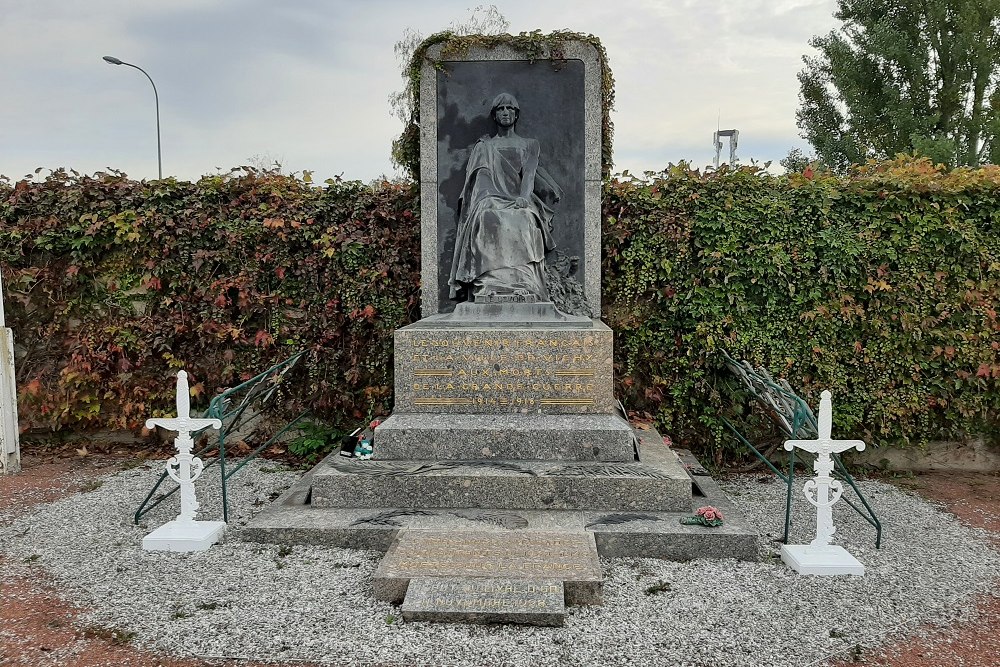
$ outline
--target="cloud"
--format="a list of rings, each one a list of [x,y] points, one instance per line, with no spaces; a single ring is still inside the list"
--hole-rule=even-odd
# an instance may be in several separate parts
[[[152,92],[141,72],[100,62],[107,53],[144,67],[159,89],[165,173],[189,179],[246,162],[253,155],[281,156],[289,170],[312,169],[320,179],[339,174],[365,180],[390,172],[389,146],[402,127],[389,113],[386,95],[402,86],[392,47],[408,27],[427,35],[469,15],[469,2],[452,0],[425,5],[402,0],[273,2],[268,0],[220,3],[209,0],[173,0],[169,3],[96,0],[85,3],[7,2],[0,28],[0,85],[5,92],[0,111],[0,172],[17,177],[39,165],[74,167],[84,173],[115,166],[137,177],[155,177],[155,130]],[[718,122],[741,131],[741,156],[777,160],[800,142],[794,118],[798,89],[796,78],[809,37],[833,29],[834,0],[743,0],[736,2],[638,0],[628,3],[510,0],[501,8],[515,31],[568,29],[598,35],[608,52],[616,82],[616,162],[621,169],[656,169],[683,158],[705,165],[714,157],[710,137]]]

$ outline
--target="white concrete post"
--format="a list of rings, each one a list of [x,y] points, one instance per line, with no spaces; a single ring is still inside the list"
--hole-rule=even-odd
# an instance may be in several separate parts
[[[16,394],[13,336],[11,329],[7,328],[5,323],[2,275],[0,275],[0,474],[10,474],[20,472],[19,430]]]
[[[196,498],[194,484],[203,471],[203,462],[192,454],[194,442],[191,433],[204,428],[221,429],[220,419],[200,419],[190,417],[190,397],[186,371],[181,370],[177,374],[176,395],[177,418],[154,418],[146,421],[146,427],[151,429],[158,426],[178,433],[174,443],[179,453],[167,461],[167,474],[180,486],[180,512],[177,518],[161,526],[143,538],[143,549],[149,551],[158,550],[184,552],[205,550],[220,539],[227,525],[222,521],[199,521],[195,518],[199,505]]]
[[[783,545],[781,549],[781,559],[793,569],[803,574],[832,575],[847,574],[864,575],[864,566],[842,547],[830,544],[836,531],[833,521],[832,507],[843,495],[843,484],[830,476],[835,466],[831,455],[855,448],[860,451],[865,449],[865,442],[858,440],[835,440],[831,439],[832,423],[832,403],[830,391],[822,391],[818,420],[818,438],[814,440],[787,440],[783,447],[790,452],[796,447],[818,455],[814,464],[815,478],[804,483],[803,492],[808,502],[817,508],[816,537],[807,545]]]

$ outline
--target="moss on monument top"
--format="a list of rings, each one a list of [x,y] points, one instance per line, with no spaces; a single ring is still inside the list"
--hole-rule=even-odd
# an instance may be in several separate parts
[[[400,136],[393,142],[392,155],[395,162],[405,169],[413,180],[419,182],[420,148],[420,128],[419,95],[422,69],[425,62],[439,69],[442,61],[463,56],[474,48],[492,49],[505,45],[523,54],[530,61],[545,59],[555,61],[565,60],[565,43],[580,42],[593,46],[597,54],[601,72],[602,124],[602,173],[607,177],[613,165],[612,152],[613,126],[609,115],[614,103],[614,81],[608,62],[607,54],[599,39],[593,35],[564,31],[545,33],[536,30],[517,34],[481,35],[458,35],[449,31],[435,33],[421,42],[414,51],[407,71],[408,87],[413,102],[409,122]],[[441,44],[441,60],[435,60],[428,53],[431,47]]]

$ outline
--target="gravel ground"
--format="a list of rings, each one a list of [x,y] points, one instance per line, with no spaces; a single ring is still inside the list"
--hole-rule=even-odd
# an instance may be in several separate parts
[[[325,664],[432,665],[601,665],[754,666],[822,665],[828,658],[847,656],[926,625],[972,618],[974,594],[988,592],[1000,565],[1000,555],[989,546],[985,531],[961,526],[953,516],[908,491],[873,481],[862,485],[886,525],[883,550],[874,550],[874,531],[840,502],[836,509],[837,541],[867,565],[866,577],[800,577],[776,559],[777,547],[771,540],[782,526],[783,488],[770,477],[743,477],[724,483],[724,488],[763,537],[763,559],[756,564],[731,560],[700,560],[678,563],[646,559],[602,560],[606,582],[603,607],[571,608],[564,628],[540,628],[403,623],[395,606],[373,600],[370,581],[381,553],[301,547],[288,550],[236,541],[240,525],[295,480],[296,475],[256,461],[231,481],[230,498],[235,517],[228,542],[198,554],[143,553],[140,538],[176,513],[176,501],[167,501],[135,527],[130,517],[160,469],[138,468],[107,476],[91,490],[37,508],[0,530],[0,542],[10,570],[44,567],[74,599],[90,609],[83,620],[132,634],[137,646],[182,657],[222,657]],[[205,519],[220,515],[216,476],[208,471],[198,487]],[[810,506],[797,500],[795,542],[811,540]]]

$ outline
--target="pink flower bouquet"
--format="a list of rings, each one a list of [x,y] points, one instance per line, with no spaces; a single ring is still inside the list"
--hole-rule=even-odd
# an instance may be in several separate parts
[[[720,510],[712,506],[704,506],[697,509],[694,516],[680,519],[681,523],[687,525],[700,525],[708,527],[717,527],[722,525],[724,520],[724,515]]]

